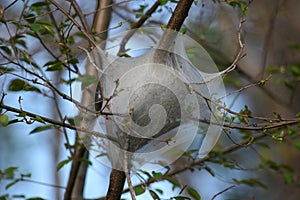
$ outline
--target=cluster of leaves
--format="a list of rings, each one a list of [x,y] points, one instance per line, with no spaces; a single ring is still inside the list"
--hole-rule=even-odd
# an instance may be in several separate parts
[[[179,189],[180,191],[178,195],[176,196],[170,197],[170,199],[177,200],[191,200],[191,199],[195,200],[199,200],[202,198],[201,197],[197,190],[191,187],[181,185],[178,179],[174,176],[168,176],[169,170],[170,172],[170,166],[169,168],[168,166],[164,168],[167,169],[163,172],[159,172],[151,171],[153,172],[142,171],[138,174],[141,179],[145,182],[150,182],[154,180],[157,181],[162,181],[164,180],[169,182],[172,186],[172,190]],[[162,199],[161,198],[160,196],[164,194],[164,191],[158,188],[154,188],[148,187],[145,185],[141,185],[134,188],[135,194],[137,196],[144,194],[147,190],[151,196],[154,200],[158,199]],[[189,196],[184,195],[181,193],[186,192]]]
[[[6,183],[5,190],[6,190],[13,186],[19,182],[31,177],[31,174],[20,174],[19,177],[16,177],[16,173],[18,169],[18,167],[9,167],[3,170],[0,170],[0,183],[4,181],[5,180],[7,180],[11,181],[7,184]],[[26,196],[24,195],[14,195],[4,194],[0,196],[0,200],[16,199],[33,200],[43,200],[43,198],[37,197],[26,198]]]
[[[274,77],[274,82],[277,84],[283,83],[286,87],[292,91],[294,91],[296,86],[300,83],[300,62],[296,62],[286,65],[275,65],[269,66],[266,70],[267,73],[276,75],[275,79]],[[300,49],[300,45],[296,44],[291,44],[287,47],[292,50],[291,54],[294,53],[297,55],[299,55]]]
[[[275,78],[274,79],[276,84],[284,83],[285,86],[292,91],[294,91],[296,86],[300,81],[300,63],[293,63],[293,64],[285,66],[269,66],[266,70],[268,73],[273,74],[280,75]]]

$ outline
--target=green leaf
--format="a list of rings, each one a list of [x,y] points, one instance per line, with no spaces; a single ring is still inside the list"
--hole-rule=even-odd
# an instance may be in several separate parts
[[[227,76],[226,75],[223,79],[224,84],[225,83],[232,84],[236,86],[240,86],[240,81],[235,79],[233,79]]]
[[[44,63],[44,67],[47,67],[46,71],[54,71],[63,70],[64,68],[62,62],[59,60],[55,60],[57,61],[50,61],[45,64]]]
[[[180,188],[180,184],[176,178],[172,177],[166,177],[165,179],[170,182],[173,186],[172,185],[172,190],[177,189],[175,188]]]
[[[0,66],[0,72],[3,73],[15,71],[15,69],[13,68],[9,68],[4,66]]]
[[[34,117],[36,118],[31,118],[34,120],[44,124],[47,123],[39,116]]]
[[[164,175],[160,172],[158,172],[152,171],[152,174],[155,179],[159,179]]]
[[[27,200],[46,200],[44,198],[38,197],[34,197],[30,198],[25,199]]]
[[[139,187],[135,187],[134,189],[135,193],[137,196],[143,194],[145,192],[145,188],[140,186]]]
[[[69,157],[67,158],[69,159],[64,160],[59,163],[58,164],[56,168],[57,171],[59,171],[62,167],[66,165],[73,160]]]
[[[293,76],[297,77],[300,76],[300,68],[299,64],[293,64],[295,65],[291,65],[290,70]]]
[[[25,199],[26,197],[26,196],[21,194],[19,195],[12,195],[13,198],[21,198]],[[0,199],[1,199],[1,198],[0,197]]]
[[[291,81],[292,80],[286,79],[284,79],[284,84],[288,89],[293,90],[294,90],[294,87]]]
[[[13,92],[22,91],[29,91],[42,92],[38,88],[31,85],[20,79],[15,79],[11,81],[9,86],[8,89],[10,91],[15,91]]]
[[[28,23],[33,24],[35,22],[36,16],[33,14],[31,13],[27,15],[24,15],[24,18]]]
[[[77,80],[82,82],[82,86],[81,87],[82,89],[92,84],[94,84],[98,82],[98,80],[96,76],[81,76],[77,78]]]
[[[283,175],[285,182],[285,183],[289,184],[293,183],[293,175],[292,174],[288,174],[287,173],[283,174]]]
[[[42,2],[37,2],[32,4],[30,7],[40,7],[49,5],[49,2],[45,1],[40,1]]]
[[[298,118],[300,118],[300,112],[298,112],[295,117]]]
[[[197,192],[194,188],[191,187],[188,187],[187,190],[188,194],[192,197],[193,197],[193,199],[197,200],[201,200],[201,197],[199,193],[198,194],[198,190]]]
[[[41,20],[37,20],[36,23],[37,24],[49,26],[52,26],[52,23],[47,20],[43,19],[39,19]]]
[[[12,54],[12,53],[9,47],[7,46],[0,46],[0,49],[4,51],[7,55],[11,56]]]
[[[20,181],[21,180],[17,179],[9,183],[5,186],[5,190],[6,190],[14,185]]]
[[[169,0],[159,0],[161,6],[162,6],[168,3]]]
[[[155,190],[162,195],[163,194],[163,190],[162,190],[158,188],[155,189]]]
[[[74,118],[67,118],[67,120],[71,126],[72,125],[75,126],[75,122]]]
[[[154,200],[160,200],[160,198],[158,194],[152,190],[149,190],[149,192],[151,196]]]
[[[3,126],[7,126],[9,122],[9,118],[7,114],[4,114],[0,115],[0,124]]]
[[[178,196],[170,198],[173,200],[173,199],[178,200],[192,200],[188,197],[181,196]]]
[[[31,134],[44,131],[50,129],[54,127],[51,125],[46,125],[44,126],[39,126],[33,129],[30,133]]]
[[[253,187],[257,186],[263,188],[263,189],[267,189],[267,186],[260,181],[261,180],[255,179],[246,179],[240,180],[234,179],[232,180],[238,184],[243,184]]]
[[[30,24],[28,25],[31,30],[37,33],[40,31],[40,25],[36,24]]]
[[[27,178],[31,178],[32,174],[30,173],[26,173],[28,174],[21,174],[22,179],[23,178],[26,177]]]
[[[254,144],[264,148],[270,149],[270,146],[267,144],[263,142],[257,142]]]
[[[300,140],[294,142],[294,146],[296,147],[299,152],[300,150]]]
[[[267,73],[271,73],[272,74],[280,72],[280,67],[276,66],[270,66],[265,70]]]
[[[4,172],[4,173],[7,177],[9,179],[13,179],[15,175],[16,170],[17,172],[18,167],[8,167],[10,168],[6,168]]]

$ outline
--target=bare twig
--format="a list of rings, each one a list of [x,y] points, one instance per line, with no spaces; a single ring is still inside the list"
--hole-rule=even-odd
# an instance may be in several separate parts
[[[77,21],[63,8],[54,0],[49,0],[49,2],[50,2],[59,10],[70,19],[73,24],[77,27],[79,31],[81,31],[84,35],[89,41],[92,44],[96,47],[97,45],[96,43],[87,31],[83,29]]]
[[[235,187],[235,185],[232,185],[228,187],[214,195],[211,200],[213,200],[218,196],[227,191]]]
[[[148,18],[150,18],[153,13],[154,13],[159,6],[160,4],[160,0],[156,1],[144,15],[135,23],[131,25],[131,29],[136,29],[142,26]],[[126,50],[125,47],[130,38],[133,36],[136,31],[137,30],[130,30],[124,37],[121,42],[119,50],[117,54],[118,56],[122,56],[122,55],[126,54]]]
[[[71,0],[71,3],[73,7],[76,12],[77,16],[78,15],[82,25],[85,31],[88,32],[89,30],[87,22],[84,15],[83,14],[77,2],[75,1],[77,0]]]

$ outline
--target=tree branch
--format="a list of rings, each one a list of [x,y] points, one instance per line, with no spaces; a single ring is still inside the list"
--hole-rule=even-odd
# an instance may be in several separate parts
[[[136,29],[140,27],[145,23],[147,19],[151,17],[151,16],[156,10],[159,6],[160,5],[160,1],[159,0],[155,2],[150,8],[137,22],[132,25],[131,24],[131,29],[134,29],[128,32],[122,40],[120,46],[119,50],[117,54],[118,56],[122,56],[126,54],[126,50],[125,47],[130,38],[133,36],[136,31],[137,30],[133,30]]]
[[[166,57],[168,57],[168,52],[166,51],[172,48],[173,48],[174,41],[177,37],[177,33],[180,29],[183,24],[184,21],[188,15],[188,13],[194,1],[195,0],[180,0],[177,5],[167,25],[167,29],[164,33],[160,41],[159,40],[159,44],[158,48],[163,50],[165,51],[156,51],[154,55],[154,61],[160,63],[164,63]]]

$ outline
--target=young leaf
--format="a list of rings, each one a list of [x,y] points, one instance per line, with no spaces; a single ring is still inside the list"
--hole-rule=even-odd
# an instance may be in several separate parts
[[[20,79],[15,79],[11,81],[9,86],[8,89],[9,91],[13,91],[15,92],[24,90],[22,91],[30,91],[41,92],[40,89],[37,88],[31,85],[30,85],[24,81]]]
[[[6,178],[13,179],[16,171],[17,171],[18,167],[10,167],[5,169],[4,174],[8,177]]]
[[[7,114],[4,114],[0,115],[0,124],[3,126],[7,126],[9,122],[9,118]]]
[[[64,160],[59,163],[58,164],[56,168],[57,171],[61,170],[60,169],[71,161],[71,160],[70,156],[68,159]]]
[[[30,133],[31,134],[44,131],[52,128],[52,125],[47,125],[43,126],[39,126],[33,129]]]
[[[39,116],[34,117],[36,118],[31,118],[34,120],[44,124],[47,123]]]
[[[245,179],[241,180],[233,179],[235,183],[236,182],[238,184],[243,184],[253,187],[258,186],[262,188],[267,189],[267,186],[259,180],[257,179],[253,179],[254,178],[250,179]]]
[[[187,190],[188,194],[192,197],[193,197],[193,199],[197,200],[201,200],[201,196],[200,195],[194,188],[190,187],[188,187]]]

